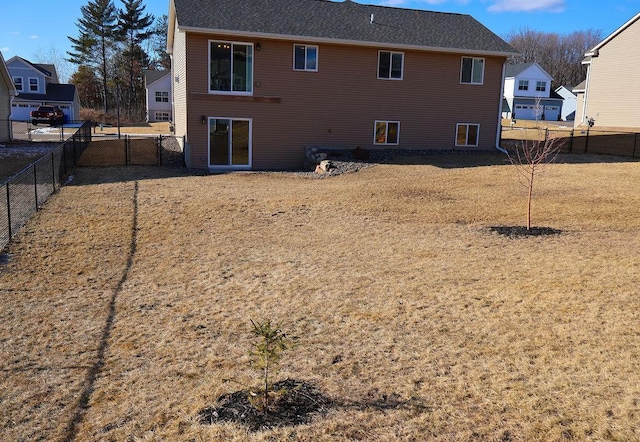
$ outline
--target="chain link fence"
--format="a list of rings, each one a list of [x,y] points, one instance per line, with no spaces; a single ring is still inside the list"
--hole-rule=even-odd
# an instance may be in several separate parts
[[[500,146],[507,149],[513,148],[516,144],[524,141],[537,142],[543,142],[549,139],[561,139],[563,144],[562,151],[566,153],[583,153],[622,156],[636,158],[640,157],[640,133],[618,130],[591,128],[582,128],[576,129],[568,127],[539,127],[507,125],[502,127]]]
[[[72,172],[84,150],[91,141],[91,122],[86,122],[78,128],[73,136],[55,148],[2,183],[2,188],[0,192],[0,250],[5,248],[12,238],[16,234],[47,200],[49,196],[59,189],[68,175]]]

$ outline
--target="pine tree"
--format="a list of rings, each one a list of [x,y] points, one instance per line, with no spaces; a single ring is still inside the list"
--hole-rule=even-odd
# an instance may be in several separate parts
[[[142,98],[143,96],[142,92],[144,87],[142,71],[148,67],[149,63],[149,59],[148,55],[143,48],[143,43],[150,39],[153,33],[150,27],[153,23],[154,19],[153,15],[144,13],[145,7],[142,3],[142,0],[122,0],[124,8],[118,13],[118,33],[125,47],[122,53],[126,69],[127,80],[122,82],[126,85],[127,91],[128,111],[135,113],[140,109],[143,104]]]
[[[154,54],[153,63],[156,69],[162,69],[169,70],[171,67],[170,55],[166,52],[168,25],[168,17],[166,14],[156,18],[156,21],[152,28],[151,45],[151,49]]]
[[[79,30],[78,38],[68,37],[75,52],[68,52],[69,61],[80,66],[83,65],[92,67],[98,71],[101,77],[104,113],[108,113],[108,91],[107,87],[109,80],[109,57],[118,40],[117,27],[118,11],[111,0],[94,0],[81,7],[82,17],[78,19],[77,25]]]

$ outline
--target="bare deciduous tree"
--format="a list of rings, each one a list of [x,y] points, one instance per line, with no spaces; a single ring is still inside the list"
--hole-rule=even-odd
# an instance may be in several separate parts
[[[527,137],[529,140],[522,140],[516,144],[512,152],[507,151],[508,158],[517,170],[520,182],[527,190],[526,219],[526,227],[528,231],[531,230],[531,216],[534,185],[537,177],[544,169],[549,164],[554,162],[564,143],[563,138],[558,138],[550,137],[548,131],[539,125],[536,125],[538,133],[536,137]],[[537,122],[543,111],[543,105],[538,97],[535,104]]]

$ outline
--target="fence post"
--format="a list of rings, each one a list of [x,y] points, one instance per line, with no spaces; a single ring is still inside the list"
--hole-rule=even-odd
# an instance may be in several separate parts
[[[158,161],[159,166],[162,166],[162,136],[161,133],[158,137],[157,143]]]
[[[586,135],[585,145],[585,149],[584,153],[587,153],[588,149],[589,136],[590,128],[591,127],[588,127]]]
[[[549,130],[547,127],[545,130],[545,143],[548,142],[549,136]]]
[[[572,153],[573,149],[574,133],[574,129],[572,129],[570,135],[570,140],[569,153]]]
[[[57,191],[56,190],[55,164],[54,151],[53,151],[49,154],[51,155],[52,179],[53,188],[53,192]]]
[[[130,149],[129,136],[127,135],[126,134],[124,138],[125,150],[125,165],[130,165]]]
[[[10,191],[9,182],[7,182],[6,185],[7,210],[8,222],[8,228],[9,240],[11,240],[12,236],[11,212],[10,195]]]
[[[32,167],[33,167],[34,185],[35,203],[35,207],[36,213],[38,210],[38,200],[37,181],[37,177],[36,166],[34,163]]]
[[[632,156],[632,158],[635,158],[637,142],[638,140],[638,133],[636,133],[634,139],[634,146]]]

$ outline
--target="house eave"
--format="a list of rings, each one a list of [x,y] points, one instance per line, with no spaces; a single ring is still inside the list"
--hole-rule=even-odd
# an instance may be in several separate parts
[[[328,38],[265,33],[206,28],[190,27],[182,27],[178,26],[179,31],[187,33],[202,34],[218,34],[250,40],[259,38],[286,41],[301,41],[313,43],[317,43],[379,48],[391,49],[417,50],[421,51],[447,53],[491,56],[502,57],[509,57],[519,55],[519,53],[459,48],[453,48],[400,44],[381,42],[368,41],[348,40]]]
[[[640,18],[640,12],[633,17],[616,30],[597,45],[590,51],[585,54],[585,56],[596,57],[599,55],[599,50],[618,35],[625,30]]]

